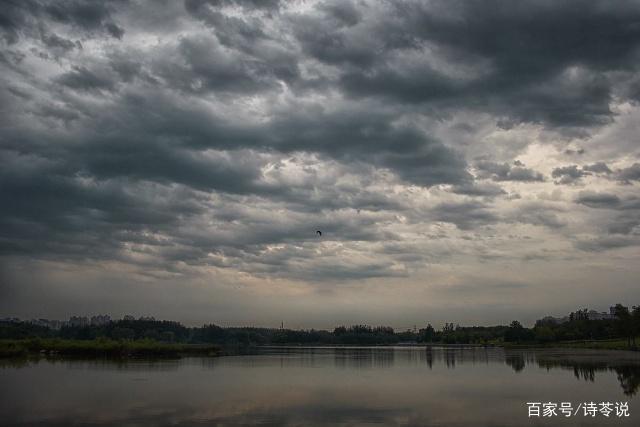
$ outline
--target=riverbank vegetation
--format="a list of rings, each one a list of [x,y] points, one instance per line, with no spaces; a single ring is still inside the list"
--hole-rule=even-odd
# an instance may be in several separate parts
[[[40,338],[30,338],[17,340],[0,340],[0,357],[19,357],[32,355],[86,357],[177,357],[185,355],[194,355],[215,356],[221,354],[221,347],[213,345],[203,345],[172,343],[163,343],[151,340],[114,340],[103,338],[99,338],[92,340],[73,340],[53,338],[44,339]]]
[[[372,327],[367,325],[339,326],[332,331],[320,330],[293,330],[281,328],[233,327],[226,328],[211,324],[198,327],[187,327],[177,322],[148,319],[132,319],[112,321],[101,325],[73,326],[68,325],[56,330],[27,322],[11,321],[0,321],[0,340],[4,340],[0,352],[0,356],[39,351],[69,354],[97,354],[108,355],[137,354],[160,355],[214,350],[201,350],[213,345],[222,348],[268,345],[386,345],[419,344],[464,344],[487,345],[536,345],[612,349],[637,349],[635,337],[640,336],[640,307],[627,308],[619,304],[614,309],[615,314],[599,319],[592,319],[586,309],[574,311],[564,319],[545,318],[540,320],[531,328],[524,327],[519,321],[513,321],[510,325],[486,326],[463,326],[447,323],[438,331],[430,324],[423,328],[396,332],[393,328],[384,326]]]

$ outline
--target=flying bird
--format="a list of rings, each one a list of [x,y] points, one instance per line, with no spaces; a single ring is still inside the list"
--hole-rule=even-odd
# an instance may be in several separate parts
[[[322,236],[322,232],[319,230],[317,230],[316,233],[320,236]]]

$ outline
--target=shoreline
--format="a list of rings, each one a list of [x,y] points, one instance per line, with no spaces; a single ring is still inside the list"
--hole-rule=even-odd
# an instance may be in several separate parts
[[[194,355],[215,357],[223,354],[223,350],[220,346],[208,344],[191,344],[163,343],[150,340],[126,341],[118,341],[105,339],[85,340],[37,339],[27,339],[23,340],[0,340],[0,358],[15,358],[35,356],[54,357],[109,358],[168,358]]]
[[[233,345],[166,343],[150,340],[112,340],[108,339],[76,340],[30,338],[14,340],[0,340],[0,355],[1,359],[41,356],[48,357],[111,358],[117,359],[138,358],[176,358],[192,356],[217,357],[227,355],[239,355],[251,353],[251,349],[317,348],[359,349],[405,348],[409,349],[422,348],[445,348],[454,349],[477,348],[529,349],[587,349],[638,352],[638,347],[629,348],[626,340],[613,339],[605,340],[583,340],[540,343],[507,343],[463,344],[427,343],[378,344],[368,345],[346,344],[308,344],[294,343],[271,345]]]

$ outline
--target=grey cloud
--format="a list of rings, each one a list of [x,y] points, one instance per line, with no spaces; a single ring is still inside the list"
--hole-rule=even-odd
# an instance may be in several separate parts
[[[620,205],[620,199],[617,195],[608,193],[599,193],[588,191],[580,192],[575,202],[594,208],[614,208]]]
[[[218,8],[228,6],[238,6],[247,10],[255,9],[260,10],[277,10],[280,6],[280,0],[185,0],[184,4],[186,9],[191,13],[196,13],[201,12],[203,8],[211,7]]]
[[[92,31],[100,29],[104,29],[111,35],[117,38],[121,38],[124,31],[115,24],[111,18],[111,14],[114,7],[119,3],[126,3],[126,0],[120,1],[108,1],[96,2],[81,0],[71,0],[63,2],[42,2],[41,6],[44,12],[55,21],[79,26],[83,29]]]
[[[338,80],[348,93],[358,96],[377,96],[413,103],[434,103],[441,108],[459,106],[488,109],[517,121],[540,123],[561,127],[595,126],[610,122],[613,114],[609,107],[612,83],[601,73],[610,70],[626,70],[635,66],[634,55],[640,41],[640,32],[634,26],[640,11],[634,2],[621,2],[614,9],[600,2],[576,1],[560,5],[547,2],[481,2],[477,3],[436,1],[426,4],[419,2],[394,3],[369,9],[371,21],[355,21],[346,28],[322,15],[298,17],[293,21],[297,36],[306,53],[325,63],[335,65],[348,65]],[[398,55],[407,53],[428,57],[427,52],[436,52],[452,65],[463,65],[469,70],[468,76],[458,77],[436,69],[427,63],[416,66],[414,61],[405,65],[397,60]],[[582,37],[577,25],[594,29]],[[601,46],[615,44],[614,49],[604,51]]]
[[[567,221],[561,216],[564,211],[556,206],[549,204],[534,203],[530,202],[521,205],[506,219],[510,221],[528,224],[544,226],[549,228],[556,229],[564,227],[567,225]]]
[[[244,78],[248,77],[245,72],[255,68],[255,74],[260,75],[264,74],[270,80],[281,80],[293,86],[299,86],[300,72],[298,65],[299,60],[289,43],[279,35],[265,32],[263,23],[270,15],[251,16],[241,15],[230,16],[224,13],[212,2],[185,2],[186,8],[193,18],[203,21],[212,31],[221,45],[244,55],[244,57],[237,56],[233,59],[227,54],[227,63],[231,60],[245,69]],[[270,5],[266,2],[257,2],[256,6],[261,6],[268,10],[278,7],[277,3]],[[216,51],[216,57],[212,62],[221,61],[221,48],[211,49],[212,45],[204,47]],[[244,9],[253,8],[250,2],[238,2]],[[199,53],[209,56],[202,49]],[[212,68],[210,64],[202,70]],[[251,79],[255,80],[257,75],[253,75]],[[233,76],[227,76],[228,80]]]
[[[575,150],[573,149],[567,149],[563,152],[567,155],[583,155],[586,151],[582,148],[580,148]]]
[[[617,212],[613,217],[606,228],[608,233],[613,234],[631,234],[635,228],[640,224],[640,198],[636,197],[626,197],[622,198],[612,193],[601,193],[589,191],[580,192],[575,202],[592,208],[613,210]]]
[[[26,1],[10,3],[0,10],[2,87],[0,128],[1,194],[6,203],[0,209],[0,249],[4,255],[62,260],[116,260],[153,270],[178,272],[178,264],[225,267],[257,276],[316,281],[408,276],[412,268],[437,257],[422,242],[403,245],[403,239],[420,239],[423,228],[452,247],[433,251],[455,258],[460,233],[470,240],[500,224],[531,224],[554,229],[560,241],[572,211],[559,195],[554,203],[534,203],[524,184],[519,195],[507,195],[508,182],[537,182],[536,188],[547,186],[543,174],[514,159],[538,136],[571,156],[599,154],[590,139],[576,139],[607,123],[616,126],[613,104],[627,100],[622,88],[637,73],[638,9],[635,3],[573,2],[323,2],[309,8],[275,1],[188,0],[161,13],[153,2]],[[574,206],[576,226],[603,233],[592,240],[576,243],[578,248],[620,247],[632,241],[638,226],[637,200],[628,194],[634,187],[619,187],[599,193],[582,193],[573,201],[599,211]],[[604,162],[555,168],[552,178],[574,182],[587,175],[603,177],[599,184],[614,186],[613,180],[634,185],[638,180],[638,163],[614,172]],[[611,139],[610,165],[634,157]],[[375,250],[379,242],[398,242],[396,253]],[[322,228],[324,240],[318,241],[314,230]],[[454,224],[460,232],[436,222]],[[491,138],[506,138],[494,146]],[[440,184],[445,191],[428,190]]]
[[[72,89],[83,91],[111,91],[115,89],[116,83],[111,77],[90,70],[81,66],[74,66],[72,70],[57,77],[55,80],[61,84]]]
[[[143,70],[142,63],[134,58],[129,56],[134,56],[118,52],[113,54],[109,59],[109,65],[118,75],[123,82],[132,82],[134,78],[140,75]]]
[[[60,49],[64,51],[68,51],[79,47],[80,44],[59,36],[53,33],[49,34],[42,34],[42,40],[45,45],[51,49]]]
[[[260,151],[275,150],[282,153],[308,152],[316,153],[345,162],[361,162],[383,168],[388,168],[405,180],[422,185],[432,185],[444,183],[464,183],[470,179],[464,159],[455,151],[413,127],[392,124],[393,114],[364,108],[326,112],[314,107],[285,112],[260,125],[228,122],[199,107],[178,104],[173,98],[154,94],[142,95],[124,94],[113,107],[101,106],[101,111],[86,123],[87,131],[82,137],[89,157],[95,157],[98,166],[113,157],[141,155],[149,160],[143,164],[135,163],[130,156],[131,168],[149,168],[156,158],[169,160],[170,155],[162,150],[239,150],[245,148]],[[77,71],[65,76],[65,83],[76,88],[109,86],[108,82],[93,78],[93,74]],[[102,130],[110,130],[108,139],[101,135]]]
[[[224,153],[198,153],[185,150],[173,149],[166,146],[158,146],[150,147],[140,144],[142,146],[121,152],[115,148],[109,155],[104,150],[98,155],[93,155],[88,152],[84,160],[84,164],[93,175],[102,178],[127,177],[134,179],[150,180],[168,184],[173,182],[183,184],[196,189],[225,191],[242,194],[251,191],[257,191],[257,186],[253,183],[259,178],[261,161],[259,157],[253,157],[246,152],[228,154]]]
[[[544,176],[540,173],[529,168],[523,167],[522,164],[512,166],[507,163],[502,163],[502,164],[484,160],[481,160],[475,164],[476,168],[480,171],[480,176],[483,177],[491,178],[496,181],[519,181],[523,182],[540,181],[544,181]]]
[[[552,177],[557,179],[556,184],[576,184],[580,183],[582,177],[593,175],[604,175],[606,176],[612,173],[611,169],[603,162],[597,162],[592,164],[588,164],[581,167],[577,165],[571,165],[555,168],[552,172]]]
[[[499,186],[494,184],[478,182],[474,182],[458,185],[452,186],[451,191],[457,194],[460,194],[474,196],[478,196],[493,197],[505,194],[507,193]]]
[[[640,225],[640,213],[636,212],[635,214],[620,214],[614,221],[609,224],[607,228],[607,232],[611,234],[630,234],[634,232],[634,229]]]
[[[638,245],[640,244],[639,240],[626,237],[602,237],[600,238],[596,238],[585,240],[580,240],[575,243],[576,247],[581,250],[591,252],[601,252],[609,250],[624,248]]]
[[[23,1],[11,2],[5,2],[0,10],[0,28],[4,39],[7,43],[12,44],[16,43],[19,39],[20,33],[29,22],[30,15],[37,11],[40,7],[36,1],[28,0]]]
[[[230,52],[222,48],[215,39],[204,37],[183,38],[179,43],[177,51],[159,59],[154,68],[156,72],[172,86],[191,93],[201,93],[209,91],[222,92],[254,93],[265,90],[279,89],[278,80],[283,72],[279,64],[275,66],[258,58],[246,59],[236,52]]]
[[[318,16],[312,15],[296,16],[292,19],[293,32],[303,51],[311,57],[329,65],[347,65],[361,67],[372,66],[376,59],[376,50],[375,39],[352,38],[340,28],[344,27],[343,22],[324,18],[323,15]]]
[[[399,271],[392,268],[393,264],[389,262],[381,263],[366,263],[359,265],[347,262],[343,262],[333,259],[322,263],[290,269],[289,277],[308,280],[325,281],[360,280],[370,278],[377,278],[384,277],[388,278],[395,277],[403,277],[407,275],[406,271]]]
[[[453,285],[443,286],[437,288],[438,292],[458,294],[467,294],[471,293],[474,294],[492,292],[497,292],[501,293],[508,292],[520,291],[531,286],[529,284],[518,282],[511,282],[499,281],[482,279],[478,279],[474,282],[465,282]]]
[[[105,24],[105,28],[109,34],[113,37],[121,40],[125,32],[124,29],[115,24],[115,23],[110,22]]]
[[[575,184],[579,182],[582,177],[586,175],[584,171],[580,169],[577,165],[572,165],[556,168],[552,172],[552,178],[558,178],[555,184]]]
[[[52,118],[63,122],[68,125],[71,121],[78,120],[81,116],[78,112],[73,109],[69,109],[63,105],[59,105],[48,103],[46,103],[41,105],[35,110],[35,114],[39,115],[43,117]]]
[[[498,216],[492,212],[486,204],[473,201],[467,202],[451,202],[439,204],[434,208],[432,213],[435,220],[454,224],[461,230],[469,230],[498,222],[499,220]]]
[[[595,208],[604,208],[620,210],[640,210],[640,198],[636,196],[619,197],[618,195],[611,193],[588,191],[581,191],[575,201],[578,203]]]
[[[201,210],[188,199],[182,200],[174,198],[181,191],[168,189],[165,197],[153,197],[154,192],[146,192],[154,189],[144,184],[133,184],[120,180],[86,183],[79,177],[75,179],[60,174],[65,171],[63,165],[52,164],[37,169],[47,177],[43,181],[39,176],[17,171],[7,171],[3,172],[1,193],[13,203],[4,205],[0,212],[0,226],[3,236],[2,249],[4,253],[24,253],[47,257],[72,257],[104,259],[113,259],[120,248],[122,239],[126,239],[128,234],[132,235],[174,224],[179,216],[197,213]],[[16,164],[34,159],[13,159]]]
[[[607,233],[614,234],[638,235],[640,231],[640,198],[630,198],[623,201],[621,205],[618,209],[618,213],[612,221],[607,225]]]
[[[610,168],[603,162],[598,162],[588,165],[584,165],[582,168],[583,171],[591,172],[599,174],[609,174],[612,172]]]
[[[118,0],[97,2],[88,0],[71,0],[61,1],[39,0],[23,0],[25,1],[8,2],[4,4],[0,16],[0,28],[6,41],[10,43],[16,43],[20,36],[34,31],[48,21],[65,24],[79,29],[86,32],[105,32],[116,38],[121,38],[124,33],[123,29],[114,22],[112,16],[114,9],[127,3],[127,0]],[[46,43],[61,42],[55,39],[42,40]]]
[[[318,7],[318,8],[345,25],[350,26],[356,25],[362,18],[362,15],[356,6],[353,1],[347,0],[343,1],[339,0],[340,1],[330,1],[322,3]]]
[[[624,183],[629,183],[632,181],[640,181],[640,163],[634,163],[633,165],[616,171],[615,176],[617,179]]]

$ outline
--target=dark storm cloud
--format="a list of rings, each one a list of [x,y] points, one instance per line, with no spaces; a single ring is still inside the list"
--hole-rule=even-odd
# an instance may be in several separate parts
[[[433,185],[443,183],[461,183],[470,179],[464,160],[458,153],[413,127],[392,124],[393,114],[371,110],[342,109],[332,112],[313,106],[283,113],[262,124],[235,123],[216,116],[198,106],[186,106],[171,97],[150,94],[124,94],[111,106],[102,104],[100,113],[95,112],[86,124],[87,133],[82,135],[87,159],[78,158],[79,162],[88,162],[89,169],[100,175],[109,174],[109,163],[114,166],[117,173],[154,168],[173,175],[172,168],[167,168],[171,155],[170,151],[176,150],[176,161],[182,159],[181,150],[239,150],[244,148],[258,150],[276,150],[282,153],[309,152],[317,153],[346,162],[364,162],[391,170],[407,181],[423,185]],[[99,77],[85,69],[77,69],[59,78],[61,83],[76,89],[112,89],[109,79]],[[108,129],[109,138],[99,132]],[[135,162],[138,156],[146,161]],[[150,176],[142,171],[139,176]]]
[[[49,2],[43,2],[42,7],[45,13],[54,20],[60,22],[77,25],[85,29],[95,29],[100,27],[106,23],[109,23],[112,7],[111,3],[118,3],[117,1],[111,2],[107,1],[101,2],[92,2],[79,0],[77,1],[69,0],[71,1]]]
[[[255,93],[265,90],[279,88],[279,79],[288,79],[296,75],[295,65],[288,66],[277,61],[269,62],[256,58],[246,59],[237,52],[231,53],[221,47],[215,39],[205,37],[201,38],[183,38],[179,43],[175,56],[169,56],[156,65],[155,71],[170,85],[192,93],[214,92]]]
[[[298,16],[293,17],[295,33],[306,54],[324,63],[344,67],[338,81],[347,93],[360,97],[382,97],[409,103],[433,103],[441,108],[459,107],[488,109],[513,120],[562,127],[594,126],[610,122],[613,113],[609,108],[613,84],[604,73],[608,71],[635,69],[640,32],[635,24],[640,16],[640,8],[636,2],[619,2],[613,7],[607,2],[598,1],[548,2],[533,1],[519,2],[498,1],[464,2],[437,1],[433,2],[400,2],[369,10],[371,21],[351,19],[347,24],[326,14]],[[421,60],[434,54],[453,69],[467,70],[460,76],[444,71],[441,63]]]
[[[124,33],[124,29],[123,29],[116,24],[111,22],[105,24],[105,28],[108,33],[113,37],[119,39],[123,37]]]
[[[43,34],[42,39],[43,43],[50,49],[54,49],[58,48],[64,51],[68,51],[79,47],[79,43],[74,42],[70,40],[59,36],[55,34]]]
[[[318,5],[318,9],[323,11],[333,18],[348,26],[354,26],[363,18],[354,1],[347,0],[343,1],[322,3]]]
[[[464,231],[487,229],[496,224],[532,224],[560,231],[567,225],[566,211],[553,204],[514,201],[503,189],[531,181],[545,185],[544,174],[489,148],[483,158],[469,156],[479,124],[459,123],[452,134],[448,120],[463,113],[472,121],[484,114],[503,131],[531,122],[547,132],[571,128],[580,135],[615,118],[610,105],[636,75],[640,10],[635,2],[561,1],[322,2],[311,6],[275,1],[188,0],[178,6],[167,3],[26,0],[6,3],[0,10],[2,86],[0,126],[0,189],[4,202],[0,210],[0,250],[5,254],[60,259],[118,260],[174,272],[178,263],[224,267],[259,275],[311,280],[406,276],[411,264],[423,262],[423,247],[410,245],[395,254],[347,248],[360,256],[346,259],[332,253],[331,245],[370,244],[402,240],[402,227],[422,227],[445,221]],[[639,223],[634,198],[582,193],[574,202],[592,208],[609,208],[617,217],[603,227],[611,234],[632,234]],[[588,174],[631,185],[640,180],[639,164],[612,171],[606,163],[556,167],[551,175],[563,183],[575,183]],[[616,243],[580,243],[586,248]],[[566,154],[585,154],[584,149],[566,150]],[[407,225],[397,218],[405,214],[412,219]],[[432,195],[429,207],[416,207]],[[499,204],[513,203],[504,213]],[[324,231],[319,242],[314,230]]]
[[[115,87],[116,83],[109,76],[101,75],[84,67],[75,67],[70,71],[65,73],[57,77],[55,80],[59,83],[72,89],[83,91],[112,91]]]
[[[67,125],[74,120],[78,120],[81,116],[78,112],[73,109],[66,108],[66,106],[47,103],[40,105],[34,110],[34,114],[47,118],[51,118],[63,121]]]
[[[119,39],[123,37],[124,31],[112,18],[113,11],[129,2],[125,0],[99,1],[75,0],[52,1],[42,0],[25,0],[23,1],[12,1],[4,2],[0,16],[0,27],[6,40],[10,43],[16,43],[21,35],[27,35],[36,27],[45,25],[49,22],[62,24],[71,26],[85,32],[102,32]]]
[[[226,15],[221,10],[222,7],[235,4],[241,7],[245,11],[257,10],[260,11],[273,11],[278,9],[279,5],[279,1],[236,1],[186,0],[184,4],[186,10],[193,18],[203,22],[214,30],[215,34],[220,38],[229,41],[239,41],[243,42],[252,41],[268,37],[262,29],[259,21],[253,18],[248,18]],[[261,15],[261,19],[269,18],[269,15]],[[220,40],[224,44],[233,44],[224,41]]]
[[[121,80],[128,83],[131,82],[142,73],[142,63],[138,60],[125,53],[119,52],[114,52],[109,59],[109,65],[118,75]]]
[[[238,6],[246,10],[256,9],[259,10],[275,10],[279,8],[280,4],[280,0],[185,0],[184,3],[187,10],[191,13],[196,13],[201,12],[207,8],[216,8],[232,6]]]
[[[5,41],[11,44],[16,43],[19,37],[20,32],[27,24],[30,15],[36,12],[38,8],[38,3],[34,1],[26,0],[24,1],[16,1],[4,2],[2,8],[0,8],[0,27]]]

